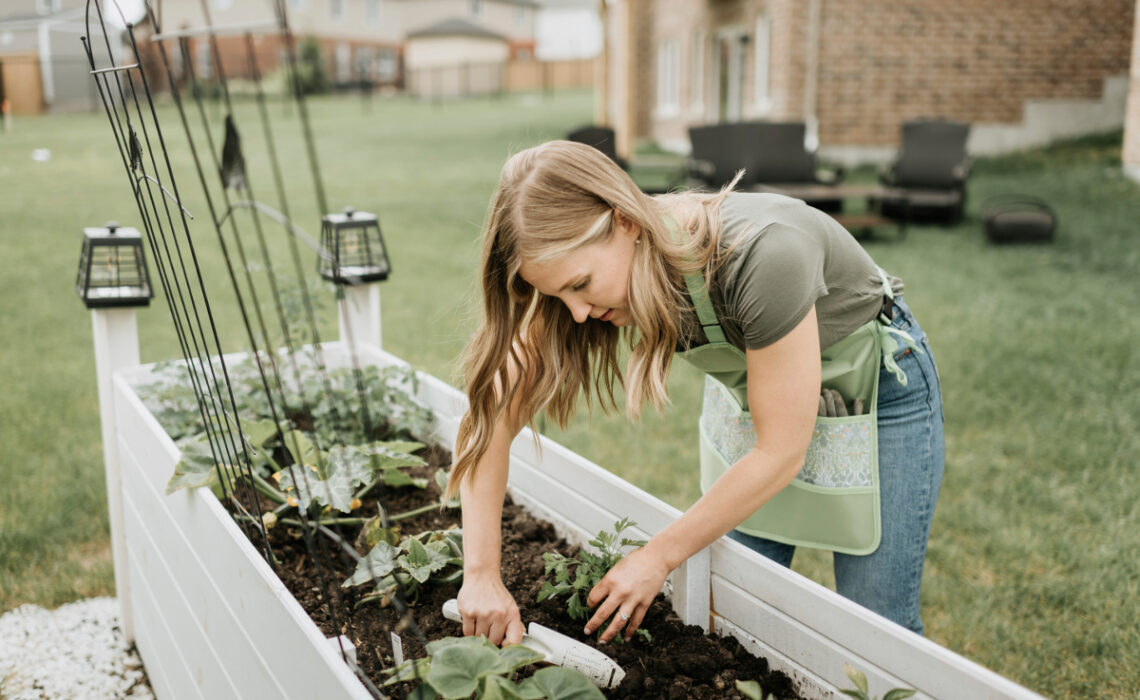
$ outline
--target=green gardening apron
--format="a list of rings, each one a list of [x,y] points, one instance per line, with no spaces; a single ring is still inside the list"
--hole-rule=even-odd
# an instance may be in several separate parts
[[[902,385],[907,378],[893,359],[899,346],[895,336],[920,353],[911,336],[890,326],[890,318],[880,315],[822,352],[822,387],[836,390],[844,397],[849,413],[856,397],[866,408],[864,414],[845,417],[818,417],[803,467],[794,480],[737,528],[740,532],[792,545],[826,549],[849,554],[869,554],[879,546],[881,534],[877,431],[877,406],[880,363],[888,368]],[[699,272],[684,278],[708,343],[677,354],[707,374],[700,428],[700,467],[702,492],[706,492],[723,473],[755,445],[755,434],[747,404],[747,377],[745,352],[727,342],[708,295],[704,276]],[[891,300],[894,296],[885,273],[880,269],[884,296]]]

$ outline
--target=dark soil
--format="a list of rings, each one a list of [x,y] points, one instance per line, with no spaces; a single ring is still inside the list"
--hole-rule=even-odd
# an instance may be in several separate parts
[[[791,680],[782,672],[769,672],[767,660],[752,655],[733,638],[704,634],[699,627],[683,624],[660,595],[641,624],[653,635],[651,644],[635,636],[633,642],[601,644],[582,633],[583,621],[570,620],[562,599],[534,603],[543,580],[543,553],[555,550],[572,557],[578,549],[557,536],[551,523],[536,519],[519,506],[507,502],[503,517],[502,579],[518,603],[524,623],[536,622],[603,650],[627,672],[619,688],[604,692],[606,697],[673,700],[679,698],[699,700],[745,697],[735,690],[735,680],[758,680],[765,692],[781,699],[798,698]],[[356,644],[358,664],[378,687],[386,677],[382,671],[393,666],[390,632],[399,628],[405,659],[424,656],[421,641],[462,635],[461,626],[442,617],[441,605],[459,592],[456,585],[427,588],[410,604],[414,624],[402,623],[394,607],[371,603],[355,607],[362,595],[371,591],[369,585],[349,590],[339,586],[350,575],[355,564],[340,557],[330,564],[327,554],[335,549],[330,540],[312,543],[323,566],[315,567],[307,545],[298,534],[280,526],[270,531],[279,576],[328,637],[344,632]],[[426,491],[405,487],[383,494],[390,513],[395,514],[438,500],[439,490],[433,482]],[[459,526],[458,510],[434,511],[400,522],[404,534]],[[450,462],[447,453],[427,454],[434,466]],[[378,512],[375,500],[364,507],[367,516]],[[348,541],[355,541],[356,531],[343,530],[340,534]],[[330,616],[329,600],[336,614]],[[327,598],[318,594],[324,588]]]

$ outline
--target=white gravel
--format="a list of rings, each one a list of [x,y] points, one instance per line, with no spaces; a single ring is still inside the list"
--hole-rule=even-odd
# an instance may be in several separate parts
[[[147,682],[142,663],[137,654],[125,642],[119,626],[119,606],[116,599],[105,597],[82,600],[51,611],[34,605],[23,605],[0,616],[0,698],[7,700],[115,700],[121,698],[136,700],[153,700],[154,696]]]

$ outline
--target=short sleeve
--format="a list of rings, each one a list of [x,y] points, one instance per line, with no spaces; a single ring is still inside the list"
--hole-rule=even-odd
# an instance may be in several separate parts
[[[745,348],[758,349],[772,344],[794,329],[803,319],[819,298],[828,293],[824,277],[825,243],[821,238],[782,222],[772,222],[753,235],[741,238],[717,277],[722,291],[727,320],[738,324]]]

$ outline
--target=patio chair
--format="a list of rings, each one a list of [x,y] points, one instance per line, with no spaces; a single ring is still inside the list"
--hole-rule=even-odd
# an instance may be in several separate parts
[[[961,220],[964,211],[969,164],[966,146],[971,124],[941,119],[922,119],[905,122],[902,126],[900,149],[894,161],[880,173],[880,181],[893,191],[881,201],[881,212],[887,216],[920,220],[940,220],[951,224]]]
[[[600,150],[623,169],[628,171],[629,163],[617,155],[615,133],[613,129],[609,127],[595,125],[591,124],[580,127],[567,134],[566,140],[590,145]]]
[[[752,168],[755,178],[754,189],[775,189],[800,198],[812,206],[830,213],[842,212],[843,199],[835,193],[826,192],[827,187],[840,184],[845,173],[842,168],[821,168],[814,153],[805,147],[806,126],[805,122],[752,122],[742,124],[752,138],[756,138],[756,151]]]
[[[782,193],[802,199],[811,205],[829,212],[842,211],[842,198],[820,189],[839,183],[841,172],[823,172],[817,168],[814,154],[804,147],[805,125],[801,122],[780,123],[756,121],[697,126],[689,129],[691,153],[688,165],[688,174],[692,185],[716,189],[730,181],[740,169],[746,170],[737,186],[737,190],[770,191]]]
[[[689,188],[719,189],[731,181],[741,169],[745,171],[737,187],[745,190],[755,182],[753,163],[757,142],[750,138],[742,123],[733,122],[695,126],[688,129],[691,149],[685,165]]]
[[[683,166],[676,162],[651,162],[639,159],[631,162],[617,155],[615,132],[609,127],[590,124],[578,128],[568,133],[565,139],[593,146],[602,152],[629,174],[636,182],[638,178],[634,177],[635,170],[640,174],[653,173],[656,180],[664,180],[665,187],[647,187],[638,182],[638,186],[647,194],[658,194],[670,192],[682,183],[684,178]]]

